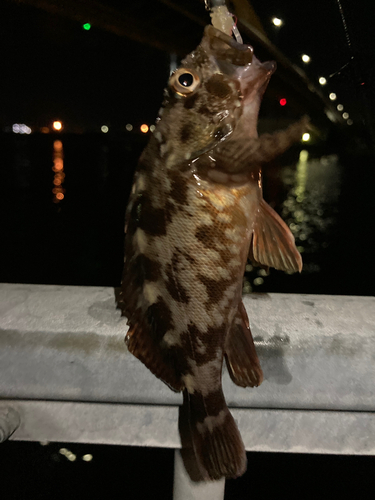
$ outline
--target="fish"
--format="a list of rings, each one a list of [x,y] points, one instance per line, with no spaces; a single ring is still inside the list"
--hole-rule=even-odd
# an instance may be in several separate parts
[[[137,166],[126,214],[124,267],[119,301],[128,320],[127,349],[175,392],[183,391],[193,451],[199,472],[204,480],[238,477],[245,472],[247,465],[245,449],[239,430],[227,406],[222,388],[222,374],[224,359],[232,381],[242,387],[258,387],[263,377],[242,298],[243,276],[248,259],[259,266],[293,272],[302,271],[302,261],[291,232],[281,218],[265,201],[262,194],[262,165],[270,161],[300,139],[308,124],[307,117],[276,133],[257,136],[258,113],[263,94],[275,67],[273,62],[262,63],[255,57],[251,46],[239,42],[211,25],[207,25],[199,46],[182,60],[180,67],[170,76],[155,128]]]

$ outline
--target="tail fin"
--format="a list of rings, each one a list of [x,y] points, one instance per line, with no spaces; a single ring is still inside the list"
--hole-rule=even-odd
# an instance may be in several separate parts
[[[247,462],[244,445],[236,424],[226,404],[222,391],[214,392],[214,405],[210,394],[207,398],[198,393],[188,394],[188,400],[189,410],[188,414],[190,427],[192,444],[200,473],[205,480],[216,480],[223,477],[234,478],[241,476],[246,470]]]

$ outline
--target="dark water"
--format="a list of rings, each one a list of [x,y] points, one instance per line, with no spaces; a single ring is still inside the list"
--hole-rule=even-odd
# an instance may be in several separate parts
[[[147,140],[146,136],[134,134],[118,137],[107,135],[31,135],[1,134],[0,141],[1,258],[0,281],[78,285],[96,285],[119,286],[123,259],[123,236],[124,214],[132,176],[137,159]],[[268,276],[261,270],[248,266],[244,282],[244,291],[373,295],[374,291],[373,231],[375,210],[374,196],[375,172],[371,153],[361,138],[333,137],[330,142],[312,145],[298,145],[278,161],[264,169],[265,198],[282,216],[291,228],[304,260],[304,270],[299,276],[273,271]],[[53,443],[49,444],[8,442],[0,446],[1,496],[4,500],[30,498],[115,499],[172,498],[173,466],[173,450]],[[249,470],[241,479],[226,482],[226,499],[246,499],[258,495],[268,498],[276,493],[302,499],[307,491],[316,497],[335,498],[345,492],[364,499],[374,487],[373,470],[375,457],[355,457],[264,453],[248,453]],[[59,452],[64,447],[75,456],[74,460]],[[87,463],[81,457],[92,453],[93,459]]]
[[[96,285],[119,286],[123,259],[123,236],[124,214],[133,172],[139,155],[148,140],[143,134],[130,133],[116,138],[109,135],[32,135],[0,134],[0,190],[2,209],[2,232],[0,282],[55,283],[70,285]],[[373,295],[375,271],[371,239],[375,210],[373,191],[375,183],[375,170],[371,153],[358,138],[340,136],[338,140],[314,145],[299,144],[276,162],[264,168],[264,197],[282,216],[292,230],[304,261],[303,273],[289,276],[273,269],[267,277],[264,271],[248,266],[243,291]]]

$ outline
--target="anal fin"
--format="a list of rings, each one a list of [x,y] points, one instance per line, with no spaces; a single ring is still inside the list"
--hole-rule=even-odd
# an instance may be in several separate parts
[[[268,267],[274,267],[275,269],[292,272],[302,271],[302,258],[295,245],[294,237],[288,227],[278,214],[261,198],[259,208],[254,225],[252,241],[250,245],[249,258],[256,265],[260,265]]]
[[[241,300],[232,326],[227,337],[225,347],[225,357],[229,375],[235,384],[242,387],[250,387],[259,386],[263,380],[263,374],[257,354],[250,329],[247,313]]]
[[[127,334],[125,340],[128,350],[144,364],[153,374],[164,382],[175,392],[179,392],[185,387],[175,365],[175,359],[173,359],[173,353],[168,351],[168,349],[164,349],[156,342],[152,338],[148,330],[150,325],[145,328],[141,323],[137,323],[133,326],[130,326]]]

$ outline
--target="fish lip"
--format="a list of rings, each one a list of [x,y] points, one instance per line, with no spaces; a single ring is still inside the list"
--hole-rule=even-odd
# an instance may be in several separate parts
[[[215,28],[211,25],[205,26],[204,35],[208,40],[210,48],[214,54],[216,59],[226,61],[236,66],[246,66],[252,63],[253,55],[253,49],[250,45],[239,43],[230,36]],[[223,43],[227,45],[227,47],[223,46]]]
[[[272,61],[269,61],[262,63],[254,57],[253,64],[249,67],[248,72],[244,71],[240,79],[241,90],[243,97],[243,105],[245,106],[254,99],[255,95],[259,99],[262,97],[268,85],[270,79],[276,68],[276,62]]]

